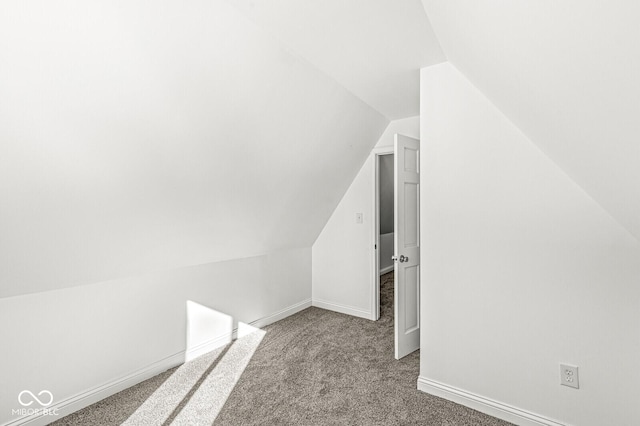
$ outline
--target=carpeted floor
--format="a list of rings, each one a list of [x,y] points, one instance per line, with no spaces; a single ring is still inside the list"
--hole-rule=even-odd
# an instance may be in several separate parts
[[[184,424],[251,425],[472,425],[501,426],[510,424],[465,407],[418,391],[416,385],[419,369],[419,352],[414,353],[401,360],[394,360],[393,313],[393,272],[383,276],[381,286],[381,319],[375,322],[316,308],[310,308],[264,328],[264,332],[254,333],[227,346],[162,374],[59,420],[55,425]]]

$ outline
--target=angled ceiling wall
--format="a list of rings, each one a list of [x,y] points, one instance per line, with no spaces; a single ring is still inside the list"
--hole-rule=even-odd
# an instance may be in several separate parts
[[[226,0],[277,38],[303,59],[327,74],[390,120],[419,115],[419,68],[446,61],[420,0],[388,0]]]
[[[640,27],[637,23],[640,18],[640,4],[619,0],[607,2],[556,1],[506,1],[481,0],[476,2],[423,0],[423,4],[448,59],[500,108],[502,112],[630,232],[640,239],[640,115]]]
[[[173,2],[113,1],[99,2],[6,1],[0,5],[0,256],[0,297],[60,288],[170,268],[254,255],[281,248],[310,246],[388,122],[386,118],[324,74],[297,57],[228,4],[219,1]]]

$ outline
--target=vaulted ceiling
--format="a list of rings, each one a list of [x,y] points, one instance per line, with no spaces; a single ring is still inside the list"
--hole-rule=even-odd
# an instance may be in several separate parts
[[[125,0],[103,2],[6,0],[0,4],[0,286],[0,297],[104,280],[161,269],[257,254],[285,247],[308,247],[314,240],[389,120],[419,114],[419,68],[449,60],[498,106],[521,130],[636,237],[640,237],[640,34],[640,6],[628,1],[590,2],[576,1],[438,0],[221,0],[188,2]]]
[[[425,13],[420,0],[256,0],[226,0],[291,49],[297,55],[335,80],[390,120],[419,115],[419,68],[443,62],[445,58]]]
[[[601,2],[570,0],[561,1],[543,0],[479,0],[471,2],[463,0],[423,0],[424,6],[447,58],[541,149],[630,232],[640,239],[640,24],[640,3],[623,0]]]
[[[542,150],[631,233],[640,238],[640,69],[640,5],[624,0],[606,2],[506,0],[446,0],[365,1],[227,0],[307,62],[323,72],[389,119],[418,114],[418,68],[449,60]]]
[[[65,0],[60,2],[11,0],[0,3],[0,297],[83,284],[186,266],[267,253],[281,248],[310,247],[389,120],[324,73],[292,53],[277,40],[224,1],[197,0],[188,2],[131,0],[96,2]]]

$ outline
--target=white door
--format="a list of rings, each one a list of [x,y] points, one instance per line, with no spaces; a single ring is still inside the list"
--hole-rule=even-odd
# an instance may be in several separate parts
[[[395,139],[395,161],[394,216],[395,234],[394,239],[395,253],[394,257],[395,265],[395,323],[395,358],[399,359],[420,348],[420,342],[419,317],[420,313],[419,304],[420,257],[419,218],[419,140],[396,134]]]

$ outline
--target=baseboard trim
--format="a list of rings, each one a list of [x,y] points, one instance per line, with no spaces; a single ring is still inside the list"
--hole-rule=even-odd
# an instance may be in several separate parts
[[[312,302],[311,298],[309,298],[300,302],[283,309],[263,318],[254,321],[248,324],[257,328],[261,328],[271,324],[294,314],[299,312],[312,306]]]
[[[492,416],[515,424],[521,426],[570,426],[565,424],[525,410],[466,391],[426,378],[422,376],[418,378],[417,385],[418,390],[446,399]]]
[[[379,274],[380,276],[385,274],[394,270],[394,265],[390,265],[390,266],[383,268],[379,270]]]
[[[362,318],[369,319],[373,318],[371,312],[357,308],[340,304],[335,303],[317,299],[312,299],[312,306],[341,313]]]
[[[237,339],[238,335],[238,327],[235,327],[231,333],[227,333],[206,341],[186,351],[185,357],[185,361],[189,361],[221,347],[229,343],[233,340]],[[303,310],[311,306],[311,299],[307,299],[272,314],[249,323],[247,324],[256,328],[261,328],[287,317]]]
[[[186,352],[182,351],[153,363],[143,368],[104,384],[72,396],[47,407],[51,411],[56,410],[57,416],[35,414],[18,418],[3,424],[3,426],[15,426],[19,425],[38,426],[44,426],[63,417],[97,402],[112,395],[146,380],[183,363]]]
[[[158,361],[122,377],[85,391],[55,403],[47,408],[50,412],[57,409],[58,416],[36,414],[20,417],[2,424],[1,426],[44,426],[74,412],[82,409],[123,390],[142,382],[163,372],[184,363],[186,359],[192,359],[224,345],[237,337],[237,327],[231,335],[226,334],[205,342],[187,351],[182,351]],[[301,311],[313,305],[310,298],[302,301],[267,316],[251,322],[249,325],[257,328],[261,328]]]
[[[185,352],[185,356],[184,361],[189,361],[221,347],[229,343],[234,339],[234,335],[238,336],[237,335],[237,328],[231,333],[226,333],[222,335],[212,339],[208,340],[197,345],[191,348]]]

